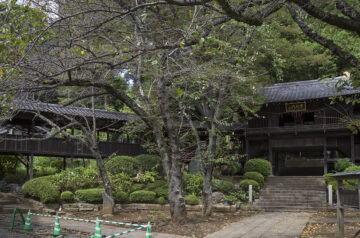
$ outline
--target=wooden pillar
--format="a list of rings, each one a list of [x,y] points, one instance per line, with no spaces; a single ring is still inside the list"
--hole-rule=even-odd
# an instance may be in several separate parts
[[[63,157],[63,170],[66,170],[66,159],[67,158]]]
[[[352,134],[350,138],[351,142],[351,160],[355,165],[355,145],[354,138],[354,134]]]
[[[29,159],[29,179],[33,179],[33,163],[34,155],[32,154]]]
[[[323,141],[323,148],[324,164],[324,174],[327,174],[328,172],[328,161],[327,146],[327,140],[326,136],[324,136]]]
[[[73,160],[73,156],[71,156],[70,161],[70,167],[73,168],[74,168]]]
[[[358,196],[359,200],[358,209],[360,209],[360,179],[358,179]]]
[[[110,141],[109,130],[108,128],[107,131],[107,136],[106,141],[109,142]]]
[[[250,158],[249,153],[249,141],[246,137],[245,139],[245,151],[247,160],[251,159]]]
[[[276,167],[273,162],[274,161],[273,158],[272,143],[270,137],[268,140],[268,159],[272,166],[271,175],[271,176],[275,174],[276,174],[275,167]]]
[[[342,179],[341,181],[340,178],[337,182],[337,217],[338,233],[338,237],[340,238],[344,238],[344,209],[342,206],[341,198],[340,195],[340,191],[343,185]]]

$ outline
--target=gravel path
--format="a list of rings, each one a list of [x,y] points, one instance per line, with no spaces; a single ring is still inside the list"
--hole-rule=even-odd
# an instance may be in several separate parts
[[[297,237],[300,238],[303,230],[310,218],[310,213],[300,212],[267,212],[265,213],[261,213],[250,217],[233,224],[219,231],[206,236],[206,238],[220,238],[218,237],[227,238],[293,238]]]

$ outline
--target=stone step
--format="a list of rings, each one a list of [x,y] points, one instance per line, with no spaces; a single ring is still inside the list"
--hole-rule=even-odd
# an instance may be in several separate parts
[[[292,197],[294,198],[288,197],[259,197],[258,201],[259,200],[263,200],[275,202],[276,201],[306,201],[310,202],[317,201],[322,201],[326,200],[326,197],[311,197],[307,198],[301,197]]]
[[[319,206],[326,205],[326,201],[324,202],[319,201],[315,202],[299,201],[294,201],[278,202],[260,201],[256,201],[257,206],[258,205],[265,206],[305,206],[309,205],[314,206]]]
[[[326,195],[326,191],[324,189],[324,191],[306,190],[262,190],[261,192],[260,190],[260,195],[275,194],[291,195],[295,194],[304,195]]]
[[[285,211],[289,211],[294,212],[298,211],[299,212],[307,211],[311,211],[315,209],[326,209],[326,206],[321,207],[317,207],[299,206],[295,206],[291,207],[287,206],[270,206],[264,207],[258,206],[254,206],[253,209],[256,210],[260,210],[268,212]]]

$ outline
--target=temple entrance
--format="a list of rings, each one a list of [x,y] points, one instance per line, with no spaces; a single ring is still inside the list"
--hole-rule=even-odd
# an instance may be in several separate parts
[[[312,150],[310,151],[275,151],[275,172],[274,170],[275,175],[284,176],[318,176],[324,174],[324,163],[323,152],[320,150]]]

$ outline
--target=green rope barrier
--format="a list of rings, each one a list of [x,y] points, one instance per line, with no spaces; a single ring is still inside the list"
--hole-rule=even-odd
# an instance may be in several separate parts
[[[141,226],[141,227],[126,231],[118,233],[108,236],[104,237],[107,238],[112,238],[118,236],[124,235],[129,233],[132,232],[140,230],[145,228],[148,226]]]
[[[143,227],[143,228],[148,226],[147,225],[135,224],[128,223],[122,222],[109,221],[103,220],[98,220],[98,222],[113,224],[120,225],[130,226]],[[78,221],[89,222],[96,223],[96,220],[82,219],[78,218],[62,217],[58,216],[60,217],[57,218],[66,220]],[[56,218],[58,217],[54,215],[49,215],[34,213],[29,213],[32,215],[40,216],[45,217]]]

